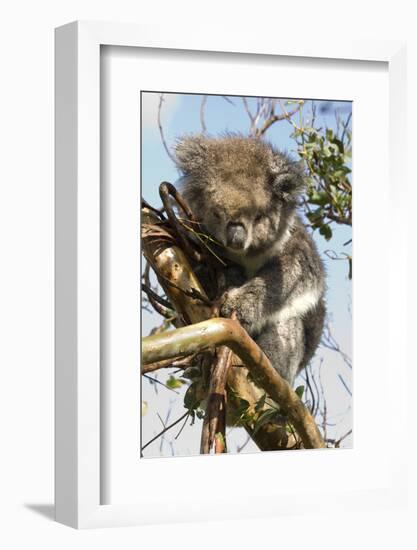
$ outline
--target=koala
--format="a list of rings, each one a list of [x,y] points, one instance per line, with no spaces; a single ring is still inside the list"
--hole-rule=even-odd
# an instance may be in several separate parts
[[[227,135],[215,138],[202,135],[180,137],[175,147],[176,164],[181,173],[180,190],[206,232],[218,243],[217,252],[233,267],[225,268],[227,287],[221,298],[221,315],[229,317],[234,310],[241,324],[264,352],[280,375],[292,386],[297,375],[311,360],[320,341],[325,317],[325,271],[315,244],[297,213],[298,198],[303,189],[303,172],[299,164],[263,140],[235,135]]]

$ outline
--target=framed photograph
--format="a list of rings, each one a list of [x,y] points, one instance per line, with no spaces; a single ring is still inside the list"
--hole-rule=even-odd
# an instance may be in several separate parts
[[[329,44],[221,33],[216,38],[204,27],[185,36],[168,29],[116,24],[75,22],[56,29],[56,520],[77,528],[164,522],[268,516],[321,510],[397,506],[405,499],[402,446],[405,411],[397,405],[406,389],[405,300],[398,296],[398,277],[406,281],[406,253],[391,236],[390,225],[407,230],[397,202],[404,193],[405,57],[403,43],[382,41]],[[398,445],[387,445],[387,433],[394,434]]]

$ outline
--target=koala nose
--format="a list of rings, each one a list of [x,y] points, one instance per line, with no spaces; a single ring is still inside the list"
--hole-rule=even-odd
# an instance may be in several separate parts
[[[226,236],[227,238],[227,246],[236,249],[240,249],[244,248],[244,246],[246,239],[246,230],[243,224],[239,223],[229,222],[227,226]]]

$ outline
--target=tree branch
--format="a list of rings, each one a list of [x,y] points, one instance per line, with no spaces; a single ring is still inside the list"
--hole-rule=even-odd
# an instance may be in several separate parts
[[[157,120],[159,130],[162,143],[165,150],[167,154],[174,164],[176,163],[175,159],[173,155],[170,151],[165,139],[164,133],[161,120],[161,115],[162,105],[164,101],[164,93],[160,94],[160,99],[158,107]]]
[[[202,430],[200,450],[201,454],[209,454],[215,440],[215,434],[221,433],[223,442],[227,441],[226,440],[225,430],[226,426],[226,394],[225,390],[228,371],[231,365],[233,354],[230,348],[223,345],[217,352],[217,360],[211,369],[209,394],[207,404]],[[225,445],[216,445],[216,452],[225,452]]]
[[[324,448],[325,444],[314,420],[310,413],[296,394],[285,380],[275,370],[266,356],[236,320],[216,318],[172,331],[168,331],[159,335],[149,336],[142,339],[142,361],[146,364],[185,354],[200,352],[218,346],[227,346],[237,355],[248,368],[256,382],[267,392],[270,397],[282,407],[283,412],[294,426],[301,438],[305,448]]]
[[[285,111],[285,113],[278,115],[275,114],[266,119],[262,127],[261,128],[257,128],[256,132],[256,136],[259,137],[266,133],[267,130],[275,123],[279,121],[290,119],[294,115],[301,109],[302,103],[299,103],[298,106],[289,112]]]
[[[186,256],[180,248],[171,242],[159,243],[150,238],[146,238],[146,233],[143,237],[143,252],[146,258],[152,266],[157,276],[159,283],[164,290],[170,302],[179,315],[188,323],[193,323],[210,317],[210,307],[200,300],[199,295],[208,301],[207,297],[197,278],[193,272]],[[142,208],[142,224],[154,224],[158,219],[150,209]],[[198,296],[193,291],[193,289],[198,292]]]

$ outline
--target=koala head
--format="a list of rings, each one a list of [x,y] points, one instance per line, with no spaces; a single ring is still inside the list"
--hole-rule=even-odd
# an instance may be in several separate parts
[[[257,253],[273,245],[284,233],[293,219],[298,197],[303,187],[303,175],[300,166],[286,155],[275,150],[266,142],[258,139],[232,135],[216,138],[198,135],[181,138],[175,148],[177,165],[183,176],[181,180],[181,191],[198,219],[210,234],[235,256]]]

